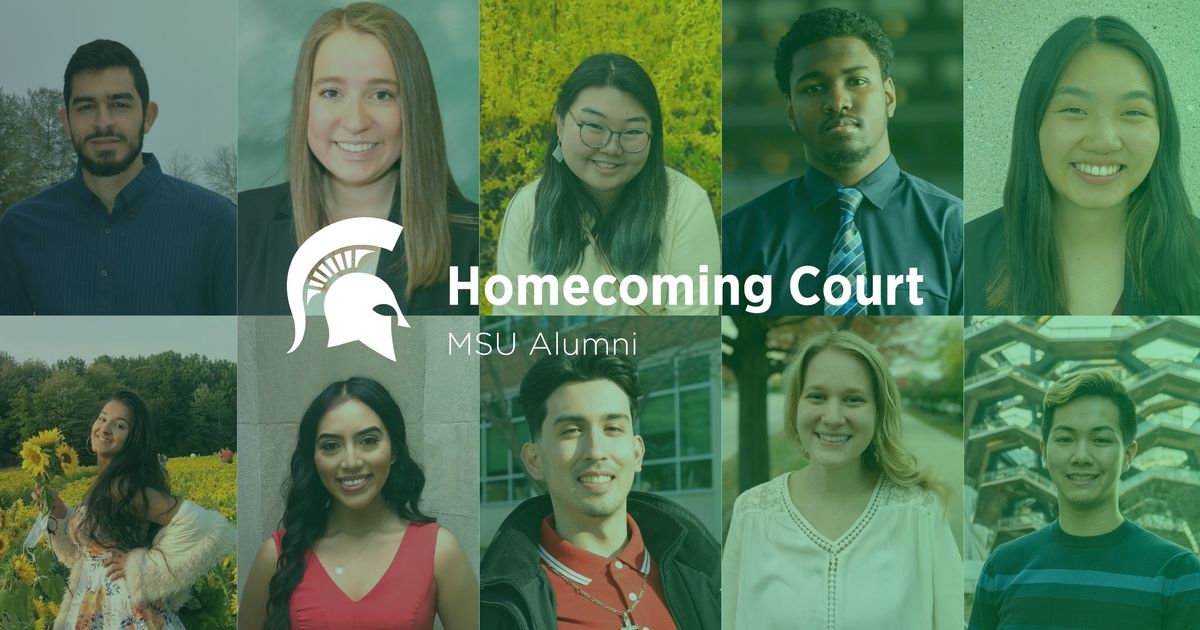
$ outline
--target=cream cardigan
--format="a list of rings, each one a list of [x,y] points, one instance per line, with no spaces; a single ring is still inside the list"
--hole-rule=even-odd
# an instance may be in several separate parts
[[[157,533],[151,547],[134,549],[129,552],[125,568],[126,587],[134,601],[147,603],[161,600],[166,607],[176,611],[186,600],[192,584],[225,556],[236,548],[236,532],[232,525],[218,512],[207,510],[185,499],[170,522]],[[72,567],[68,589],[60,606],[60,613],[54,624],[54,630],[66,630],[74,627],[75,621],[64,618],[71,606],[84,560],[80,547],[84,543],[72,540],[69,525],[75,511],[70,509],[54,534],[49,536],[51,547],[61,562]]]
[[[720,274],[721,254],[716,224],[707,194],[698,184],[680,172],[667,168],[668,200],[662,231],[662,244],[656,274],[691,277],[693,282],[693,305],[653,306],[648,296],[642,307],[653,314],[676,315],[716,315],[720,312],[710,287],[707,291],[709,307],[700,303],[701,265],[707,265],[708,278]],[[574,307],[560,297],[557,305],[533,305],[532,285],[525,285],[527,306],[519,306],[515,293],[520,289],[516,278],[521,275],[539,275],[530,259],[530,232],[534,221],[535,199],[539,179],[524,187],[515,194],[506,211],[497,251],[497,273],[511,279],[515,294],[507,305],[494,307],[495,315],[638,315],[636,309],[626,305],[618,298],[613,306],[605,306],[594,302],[591,293],[587,293],[588,305]],[[591,246],[586,245],[580,265],[560,275],[560,282],[570,275],[580,275],[592,281],[608,273]],[[617,296],[615,287],[606,287],[606,293]]]

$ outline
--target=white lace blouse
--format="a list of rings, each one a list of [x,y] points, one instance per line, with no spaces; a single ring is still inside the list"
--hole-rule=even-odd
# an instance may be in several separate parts
[[[938,497],[926,489],[898,486],[881,475],[866,508],[851,527],[835,541],[824,537],[803,517],[789,496],[786,473],[744,493],[736,500],[722,560],[722,627],[726,630],[793,628],[821,630],[871,630],[885,628],[948,630],[963,628],[962,561]]]

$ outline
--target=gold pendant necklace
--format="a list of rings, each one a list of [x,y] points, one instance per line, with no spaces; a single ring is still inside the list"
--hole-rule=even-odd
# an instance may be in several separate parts
[[[345,567],[349,565],[352,561],[356,560],[369,545],[370,541],[368,536],[365,541],[354,555],[347,562],[334,566],[334,573],[339,576],[343,575],[345,572]],[[376,526],[371,531],[377,531],[380,527],[388,512],[385,510]]]

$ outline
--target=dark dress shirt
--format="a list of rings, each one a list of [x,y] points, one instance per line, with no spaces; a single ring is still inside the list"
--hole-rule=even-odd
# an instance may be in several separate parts
[[[78,165],[74,176],[11,207],[0,219],[0,315],[236,315],[236,208],[230,200],[202,187],[163,174],[154,155],[143,153],[143,170],[118,193],[111,214],[99,198],[87,188]]]
[[[868,306],[868,315],[958,315],[963,309],[962,279],[963,201],[925,181],[902,171],[893,156],[855,186],[865,196],[854,218],[864,245],[868,274],[885,276],[881,286],[886,290],[886,275],[906,275],[912,266],[924,277],[916,294],[924,301],[919,307],[910,303],[907,285],[898,288],[893,306]],[[806,264],[820,269],[820,274],[807,276],[798,284],[803,295],[821,297],[830,254],[841,217],[835,193],[842,185],[810,166],[803,177],[789,181],[723,216],[723,274],[737,276],[743,283],[748,275],[771,275],[772,303],[767,315],[819,315],[824,313],[824,300],[808,307],[793,301],[789,286],[792,273]],[[743,295],[740,306],[731,306],[728,294],[724,313],[742,314],[747,304]]]
[[[1066,313],[1018,313],[1010,309],[998,309],[990,307],[986,301],[986,288],[997,263],[1007,256],[1007,239],[1003,210],[997,209],[971,221],[965,225],[965,239],[967,246],[965,296],[966,294],[966,315],[1027,315],[1034,316],[1070,314]],[[1154,308],[1135,292],[1131,270],[1127,267],[1125,271],[1124,290],[1114,310],[1113,315],[1144,315],[1154,313]]]
[[[238,266],[239,310],[242,315],[290,315],[286,292],[286,277],[292,259],[297,250],[290,197],[289,183],[239,193],[239,262]],[[466,292],[460,292],[458,306],[449,306],[449,281],[415,290],[406,298],[407,270],[402,267],[398,272],[396,262],[404,262],[404,244],[407,232],[403,232],[394,249],[380,251],[376,275],[386,281],[395,296],[403,315],[478,315],[478,306],[470,304]],[[459,267],[459,279],[467,279],[470,267],[478,265],[478,224],[450,223],[451,265]],[[478,205],[460,197],[448,196],[447,209],[449,214],[478,219]],[[402,224],[401,209],[397,200],[389,220]]]

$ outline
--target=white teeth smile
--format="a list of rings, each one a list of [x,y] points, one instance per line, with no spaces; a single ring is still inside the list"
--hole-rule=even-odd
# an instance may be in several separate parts
[[[602,168],[610,169],[615,168],[619,166],[619,164],[599,161],[593,160],[596,165]]]
[[[836,435],[817,433],[818,438],[824,441],[831,442],[842,442],[846,441],[850,439],[850,435]]]
[[[350,143],[336,142],[337,146],[349,152],[364,152],[374,147],[377,143]]]
[[[354,489],[360,487],[367,481],[367,477],[358,477],[360,478],[348,479],[339,479],[337,483],[349,489]]]
[[[598,484],[605,483],[612,480],[614,477],[607,475],[586,475],[579,478],[580,481],[586,484]]]
[[[1073,163],[1072,166],[1079,171],[1089,175],[1101,177],[1114,175],[1124,167],[1118,164],[1104,166],[1082,163]]]

